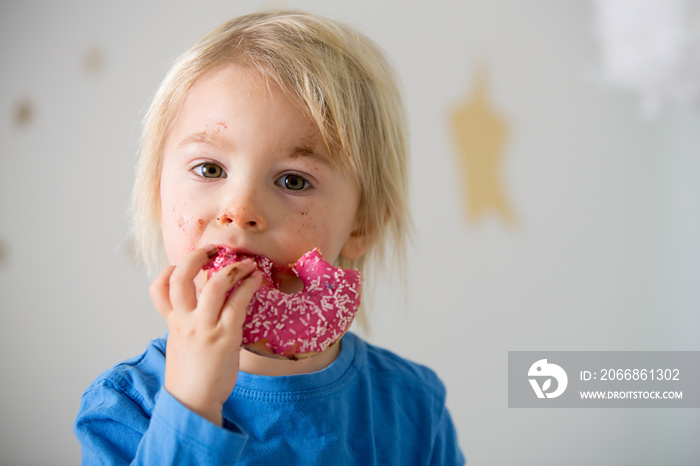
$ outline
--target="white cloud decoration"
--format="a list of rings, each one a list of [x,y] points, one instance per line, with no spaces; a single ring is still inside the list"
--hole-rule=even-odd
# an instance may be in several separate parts
[[[663,109],[673,107],[700,107],[700,0],[593,0],[597,36],[601,44],[601,70],[603,79],[607,82],[633,90],[641,96],[642,109],[647,116],[657,115]]]

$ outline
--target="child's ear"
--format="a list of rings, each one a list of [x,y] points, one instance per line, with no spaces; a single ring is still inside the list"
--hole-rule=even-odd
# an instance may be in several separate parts
[[[371,240],[367,235],[356,230],[352,232],[350,236],[341,250],[340,255],[345,258],[352,261],[356,260],[364,254],[371,244]]]

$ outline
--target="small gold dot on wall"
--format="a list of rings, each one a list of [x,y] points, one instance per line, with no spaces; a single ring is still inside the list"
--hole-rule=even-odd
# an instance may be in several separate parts
[[[459,154],[459,170],[467,219],[472,222],[478,222],[491,209],[507,223],[512,223],[517,219],[503,192],[501,169],[503,150],[508,130],[506,122],[493,108],[489,99],[487,74],[481,67],[475,74],[470,95],[450,111],[450,122],[454,141]]]
[[[105,65],[105,55],[100,47],[94,46],[87,50],[82,59],[81,67],[84,73],[89,75],[93,75],[97,74],[102,71]]]
[[[31,101],[27,98],[23,98],[19,100],[15,106],[13,116],[13,122],[16,127],[26,127],[30,126],[33,121],[35,117],[35,110],[33,105]]]
[[[4,264],[5,260],[7,257],[7,250],[4,243],[0,241],[0,267]]]

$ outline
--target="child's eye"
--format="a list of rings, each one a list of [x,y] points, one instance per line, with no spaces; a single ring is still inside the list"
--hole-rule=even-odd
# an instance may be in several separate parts
[[[196,174],[206,178],[220,178],[227,177],[222,167],[214,163],[202,163],[192,168]]]
[[[310,188],[311,184],[307,180],[301,176],[296,174],[285,174],[278,179],[275,184],[279,186],[283,187],[291,191],[299,191]]]

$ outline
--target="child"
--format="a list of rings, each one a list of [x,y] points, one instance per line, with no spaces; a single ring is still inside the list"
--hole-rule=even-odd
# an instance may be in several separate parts
[[[168,337],[153,341],[142,355],[118,365],[101,375],[84,393],[74,430],[82,446],[84,464],[342,464],[464,464],[451,419],[445,407],[445,388],[432,371],[368,344],[351,333],[316,356],[296,361],[263,357],[240,348],[247,305],[261,283],[261,274],[250,259],[228,266],[205,282],[202,269],[223,246],[243,253],[266,256],[276,265],[293,263],[308,250],[319,248],[327,261],[346,268],[363,266],[366,258],[380,258],[389,239],[401,250],[407,226],[407,166],[402,105],[388,64],[370,41],[340,23],[308,14],[281,12],[246,15],[221,25],[196,44],[178,60],[157,93],[145,121],[142,153],[137,172],[134,201],[135,233],[141,256],[152,268],[166,260],[172,265],[159,273],[149,289],[154,305],[168,324]],[[282,292],[299,291],[299,279],[282,269],[277,276]],[[227,293],[235,283],[240,283],[227,300]]]

